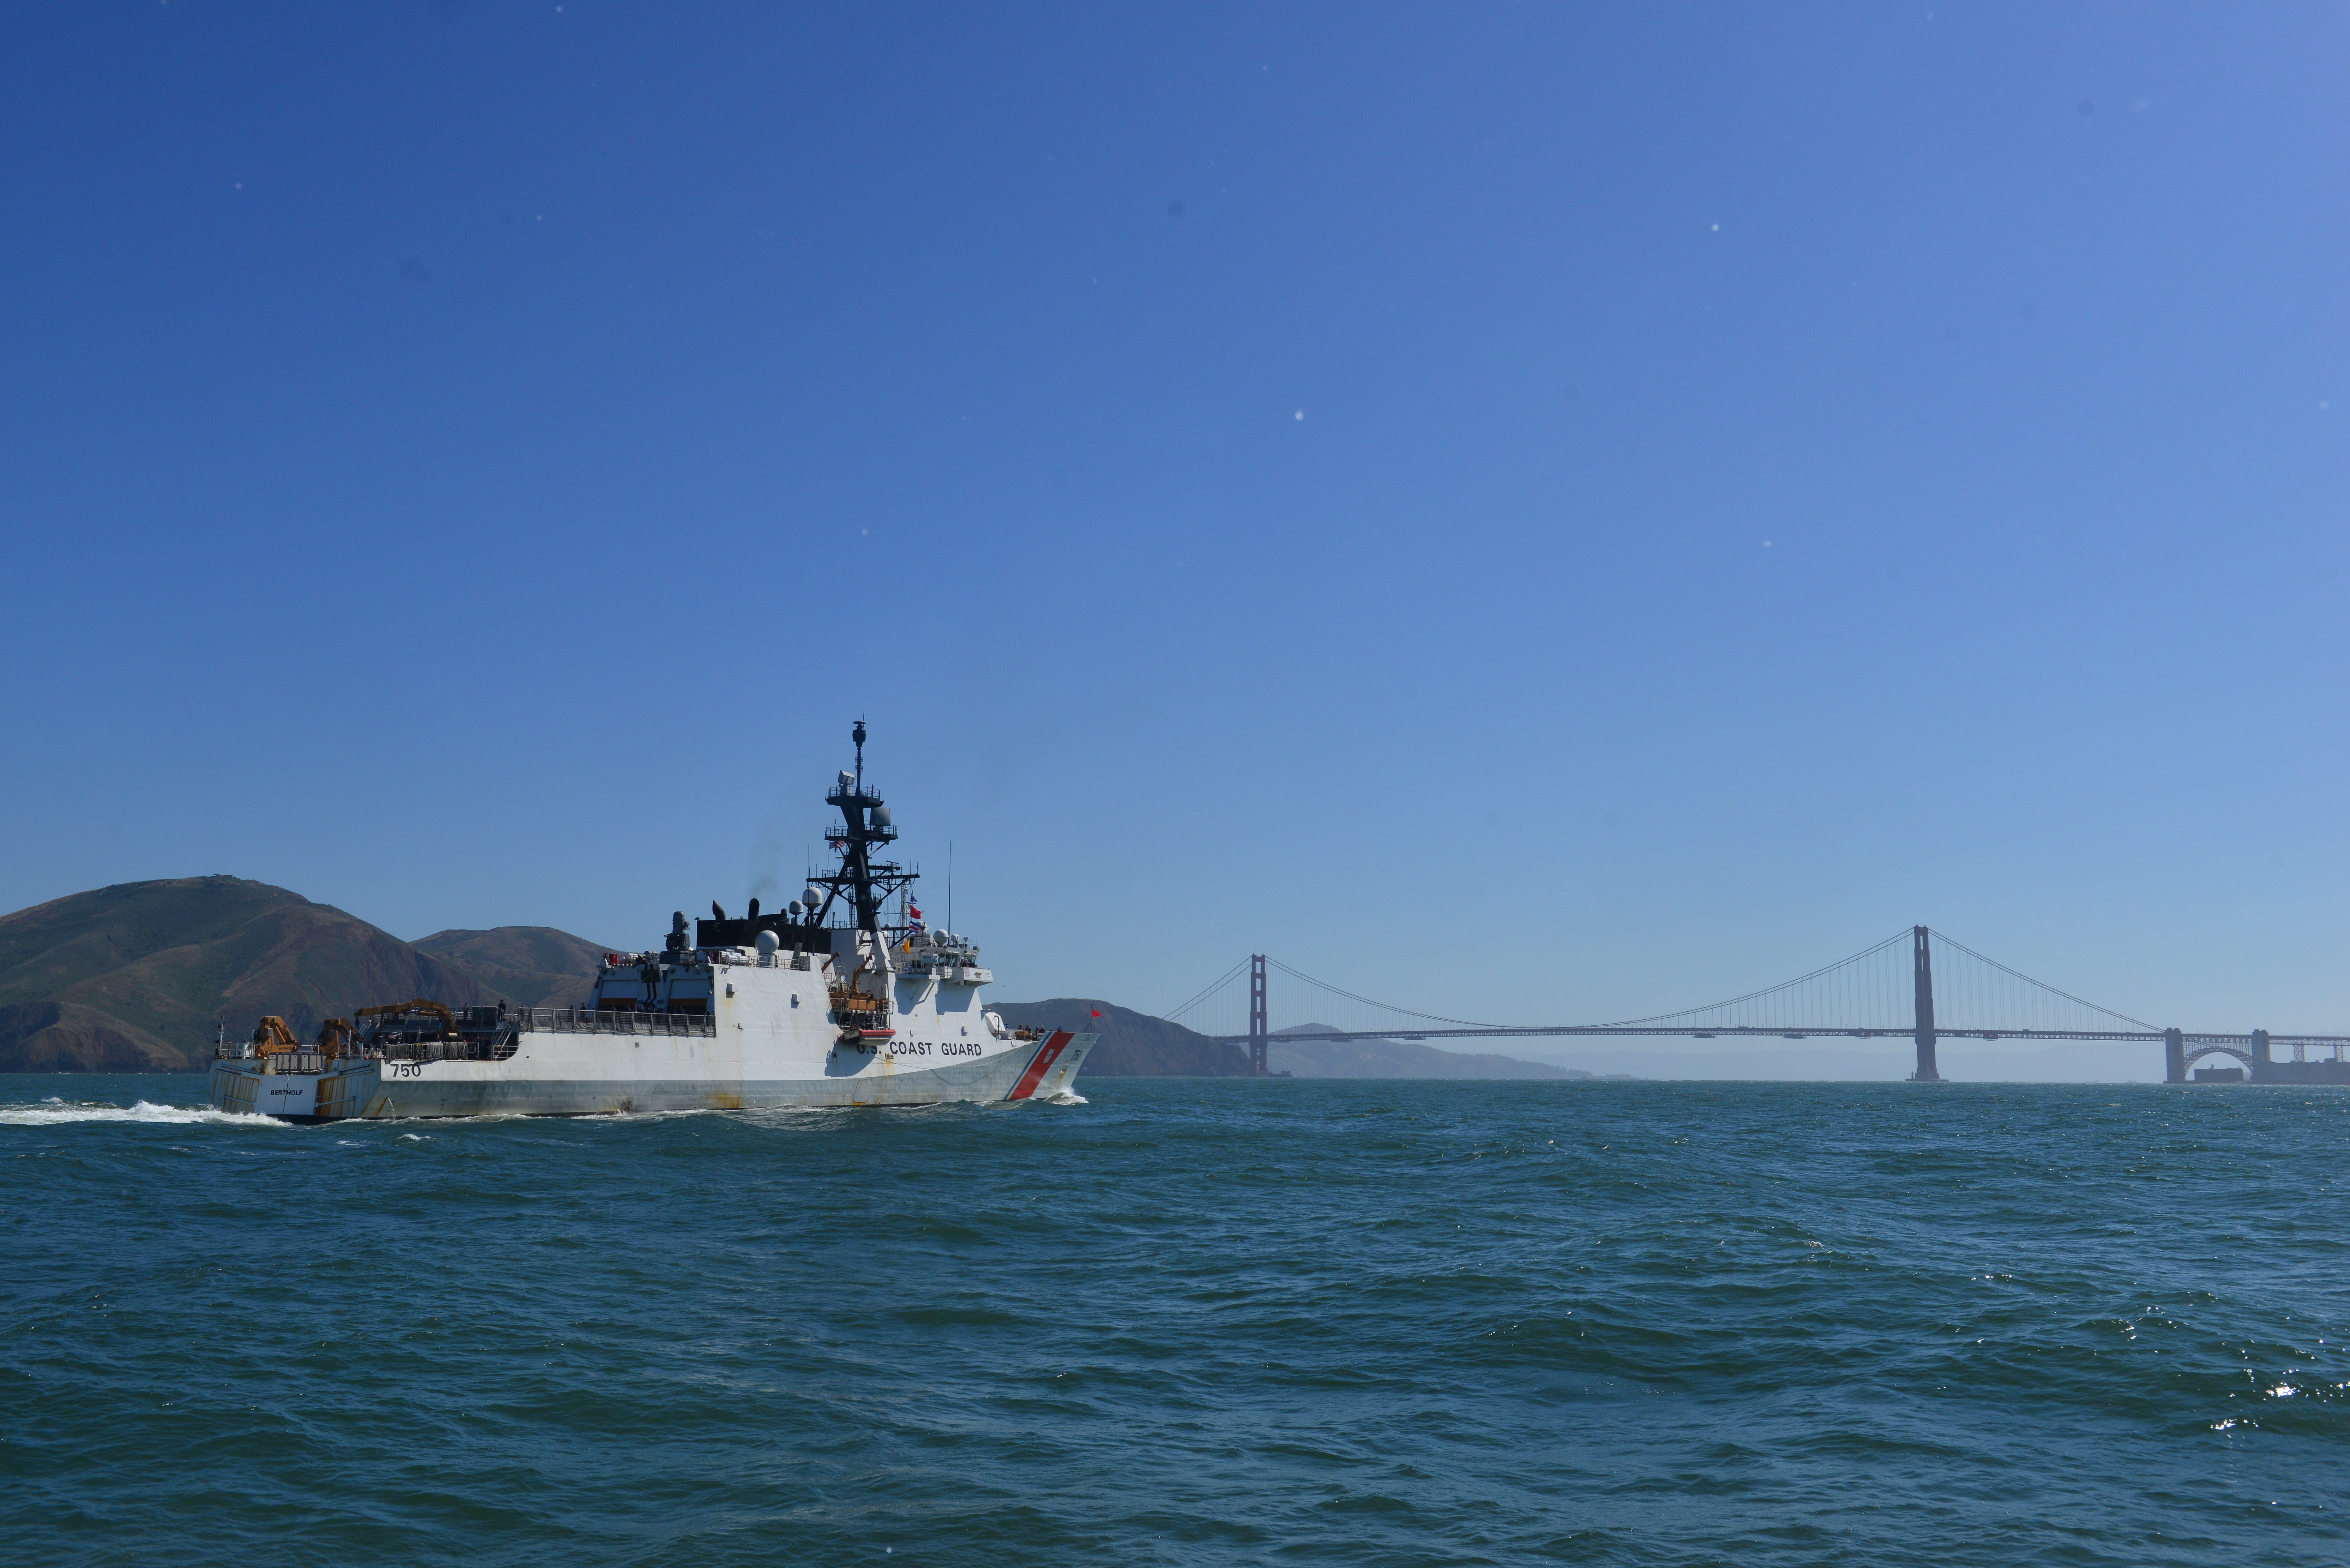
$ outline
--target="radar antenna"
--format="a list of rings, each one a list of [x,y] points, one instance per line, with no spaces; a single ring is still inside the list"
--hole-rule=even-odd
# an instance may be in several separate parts
[[[829,951],[832,939],[826,933],[827,921],[837,902],[849,905],[854,929],[872,934],[878,947],[885,941],[884,932],[906,933],[904,913],[895,928],[881,924],[889,898],[908,893],[920,874],[876,858],[874,851],[896,840],[897,833],[883,798],[863,781],[863,751],[868,736],[867,723],[860,718],[852,727],[855,769],[839,771],[825,799],[842,812],[843,826],[826,831],[827,843],[841,856],[838,868],[829,874],[810,873],[803,897],[781,913],[762,915],[754,898],[745,919],[730,920],[716,900],[712,904],[712,919],[701,923],[696,947],[735,946],[755,941],[759,930],[774,930],[800,951]]]
[[[868,737],[867,724],[861,718],[852,727],[855,765],[826,796],[827,803],[841,809],[844,827],[829,835],[842,858],[835,873],[810,877],[810,887],[825,890],[821,908],[810,916],[810,925],[820,925],[839,898],[849,902],[855,928],[881,938],[884,906],[891,897],[905,894],[919,876],[896,864],[874,859],[874,850],[895,840],[897,835],[884,799],[863,783],[862,752]]]

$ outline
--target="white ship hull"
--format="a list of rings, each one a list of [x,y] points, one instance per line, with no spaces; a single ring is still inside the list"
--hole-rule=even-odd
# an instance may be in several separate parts
[[[941,1042],[907,1041],[868,1052],[856,1046],[819,1047],[811,1060],[785,1063],[779,1053],[731,1047],[711,1036],[525,1031],[516,1036],[515,1054],[503,1061],[370,1060],[317,1072],[264,1071],[263,1059],[225,1059],[213,1064],[210,1098],[217,1108],[300,1121],[525,1115],[581,1115],[832,1106],[896,1106],[1014,1101],[1066,1096],[1097,1036],[1057,1031],[1035,1040],[993,1042],[974,1054],[941,1058]]]

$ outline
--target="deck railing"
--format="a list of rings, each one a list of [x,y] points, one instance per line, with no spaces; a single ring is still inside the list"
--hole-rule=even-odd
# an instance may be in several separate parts
[[[514,1033],[506,1032],[490,1037],[389,1043],[371,1047],[367,1054],[392,1061],[503,1061],[514,1055],[518,1048]]]

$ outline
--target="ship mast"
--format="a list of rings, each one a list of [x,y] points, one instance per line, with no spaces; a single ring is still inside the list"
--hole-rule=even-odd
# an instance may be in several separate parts
[[[851,903],[855,927],[880,940],[882,906],[889,897],[910,887],[919,875],[873,858],[874,848],[893,842],[897,836],[882,796],[869,791],[862,777],[862,750],[868,733],[861,719],[854,726],[852,736],[856,750],[855,772],[845,772],[825,799],[841,810],[845,826],[827,835],[841,853],[841,866],[835,874],[812,877],[811,885],[827,889],[822,909],[815,918],[819,925],[838,898]]]

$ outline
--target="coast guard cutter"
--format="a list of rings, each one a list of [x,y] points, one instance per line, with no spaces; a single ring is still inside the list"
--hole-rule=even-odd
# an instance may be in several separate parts
[[[966,939],[926,928],[910,894],[918,875],[875,857],[897,836],[887,805],[862,778],[863,722],[853,730],[858,762],[825,796],[844,818],[827,836],[841,862],[780,913],[729,918],[716,903],[690,936],[681,911],[661,950],[607,955],[587,1008],[449,1007],[422,999],[359,1010],[353,1021],[328,1020],[316,1044],[300,1044],[278,1018],[265,1019],[254,1041],[219,1045],[209,1082],[213,1106],[297,1121],[991,1102],[1066,1096],[1097,1035],[1011,1027],[980,1004],[980,990],[994,978]]]

